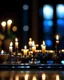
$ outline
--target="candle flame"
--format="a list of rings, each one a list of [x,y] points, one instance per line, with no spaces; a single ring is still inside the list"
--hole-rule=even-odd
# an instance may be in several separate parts
[[[15,38],[15,42],[18,42],[18,40],[19,39]]]
[[[43,41],[43,45],[45,45],[45,41]]]
[[[29,41],[32,41],[32,38],[29,38]]]
[[[10,42],[10,46],[14,45],[13,44],[13,42]]]
[[[24,46],[24,49],[27,49],[27,46]]]
[[[1,53],[2,55],[4,52],[4,50],[2,50]]]
[[[6,26],[6,22],[4,21],[0,24],[4,27]]]
[[[56,35],[56,40],[59,40],[59,35]]]
[[[7,24],[11,25],[12,21],[10,18],[7,22]]]

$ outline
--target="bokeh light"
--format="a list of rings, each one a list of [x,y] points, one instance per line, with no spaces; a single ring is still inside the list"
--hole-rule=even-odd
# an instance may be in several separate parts
[[[23,31],[28,31],[29,29],[28,25],[24,25],[26,26],[23,26]]]
[[[13,26],[12,29],[13,32],[16,32],[17,30],[17,26]]]
[[[45,41],[47,46],[52,46],[52,41],[48,39],[48,40]]]
[[[62,19],[58,19],[57,22],[57,33],[61,35],[62,36],[64,36],[64,20]]]
[[[58,19],[57,21],[57,25],[63,27],[64,27],[64,20],[62,19]]]
[[[56,10],[57,18],[64,18],[64,5],[63,4],[59,4],[56,6]]]
[[[43,23],[44,28],[44,32],[50,32],[53,25],[53,21],[51,20],[44,20]]]
[[[43,15],[44,19],[52,19],[53,17],[53,7],[49,5],[44,5],[43,8]]]
[[[26,4],[23,5],[23,10],[28,10],[29,8],[30,7]]]

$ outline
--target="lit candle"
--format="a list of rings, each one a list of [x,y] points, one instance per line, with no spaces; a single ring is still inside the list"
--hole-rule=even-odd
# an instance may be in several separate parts
[[[42,80],[45,80],[46,79],[46,75],[44,74],[42,74]]]
[[[31,48],[32,44],[32,38],[29,38],[29,45]]]
[[[44,40],[42,46],[41,44],[42,52],[43,53],[45,53],[46,49],[45,41]]]
[[[10,32],[11,24],[12,24],[12,20],[10,18],[7,22],[7,26],[8,32]]]
[[[9,51],[12,52],[13,52],[13,43],[11,42],[9,47]]]
[[[36,50],[36,46],[34,40],[32,43],[32,51],[35,52]]]
[[[59,35],[56,35],[56,44],[59,44]]]
[[[22,50],[25,56],[26,55],[27,55],[28,50],[26,45],[25,47],[24,45],[24,49],[22,49]]]
[[[1,24],[3,31],[5,31],[6,23],[4,20]]]
[[[18,41],[17,37],[16,39],[15,37],[15,48],[18,48],[18,43],[19,45]]]
[[[56,75],[56,80],[60,80],[59,75]]]
[[[4,54],[4,50],[1,50],[1,54]]]

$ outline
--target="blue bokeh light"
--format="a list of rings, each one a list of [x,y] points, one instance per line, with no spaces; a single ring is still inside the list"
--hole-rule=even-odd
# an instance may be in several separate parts
[[[57,33],[61,35],[62,36],[64,36],[64,20],[62,19],[58,19],[57,22],[57,26],[58,24],[57,29]]]
[[[63,27],[64,27],[64,20],[62,19],[58,19],[57,21],[57,25]]]
[[[52,46],[52,42],[53,41],[49,40],[44,41],[46,42],[46,46]]]
[[[64,64],[64,60],[62,60],[61,63]]]
[[[64,18],[64,5],[63,4],[59,4],[56,6],[56,10],[57,18]]]
[[[50,32],[53,25],[53,21],[51,20],[44,20],[43,23],[44,28],[44,32]]]
[[[43,8],[43,15],[44,19],[52,19],[53,17],[53,7],[49,5],[44,5]]]
[[[47,64],[51,64],[55,63],[51,60],[47,61]]]

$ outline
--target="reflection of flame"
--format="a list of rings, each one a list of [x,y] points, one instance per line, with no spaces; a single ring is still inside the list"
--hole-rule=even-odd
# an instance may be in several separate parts
[[[35,75],[34,77],[33,75],[33,79],[31,80],[37,80]]]
[[[56,75],[56,80],[60,80],[59,75]]]
[[[28,80],[29,75],[27,73],[25,76],[25,80]]]
[[[1,53],[2,55],[4,52],[4,50],[2,50]]]
[[[17,75],[16,74],[15,80],[19,80],[19,76]]]
[[[46,75],[44,74],[42,74],[42,80],[45,80],[46,79]]]

